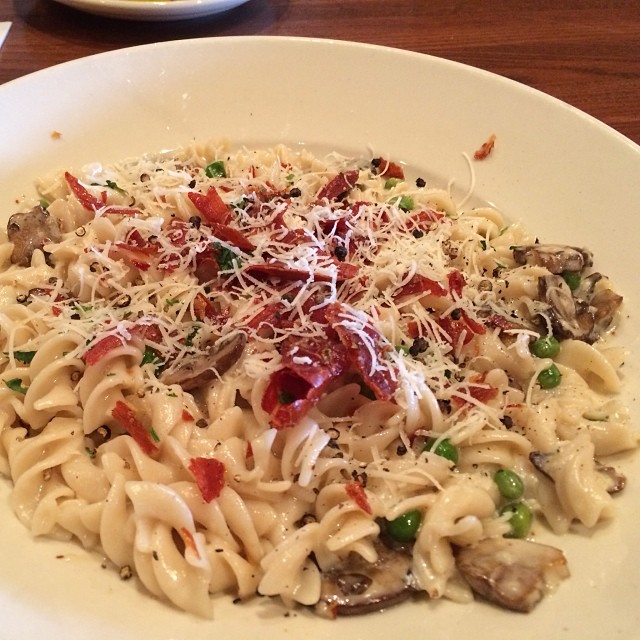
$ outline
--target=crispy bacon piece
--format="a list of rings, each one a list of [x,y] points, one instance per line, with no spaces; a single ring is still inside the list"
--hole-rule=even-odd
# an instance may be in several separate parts
[[[121,347],[125,345],[124,341],[120,336],[114,335],[108,335],[92,345],[85,353],[83,357],[85,362],[88,366],[92,366],[96,364],[113,349]]]
[[[409,282],[398,290],[393,296],[394,299],[421,294],[430,294],[438,297],[442,297],[446,295],[447,291],[440,283],[420,274],[415,274],[409,281]]]
[[[193,306],[195,319],[202,322],[208,319],[214,321],[220,320],[226,314],[219,312],[213,302],[208,299],[203,293],[197,293],[193,301]]]
[[[450,314],[437,319],[438,325],[449,335],[448,342],[454,347],[458,344],[461,337],[464,345],[468,344],[476,335],[484,334],[486,330],[484,326],[469,317],[465,310],[461,309],[456,310],[458,317]]]
[[[158,448],[153,440],[151,434],[137,418],[132,408],[124,402],[119,400],[112,411],[112,416],[120,425],[135,441],[146,455],[152,456],[158,453]]]
[[[275,278],[287,281],[309,280],[311,276],[311,270],[290,267],[283,263],[277,262],[273,263],[257,264],[247,266],[244,272],[257,278]],[[358,266],[348,263],[334,261],[337,268],[337,280],[342,281],[355,276],[358,272]],[[319,282],[330,282],[332,279],[329,274],[314,272],[313,277],[314,281]]]
[[[235,246],[245,251],[252,251],[255,249],[255,245],[240,231],[228,225],[215,222],[210,222],[209,225],[214,236],[219,239]]]
[[[195,480],[203,499],[208,503],[219,497],[221,492],[224,487],[224,481],[225,467],[223,463],[214,458],[195,457],[191,459],[190,463],[188,468]]]
[[[382,344],[382,339],[380,335],[372,326],[365,324],[359,332],[341,324],[344,314],[350,315],[342,304],[335,302],[327,306],[326,317],[328,322],[347,351],[350,362],[362,378],[365,383],[379,400],[390,400],[397,387],[397,380],[393,379],[388,368],[376,368],[372,349],[375,355],[375,360],[379,361],[383,359],[383,355],[385,348]]]
[[[466,284],[466,280],[463,274],[459,270],[454,270],[448,274],[448,284],[450,293],[455,293],[457,298],[462,297],[462,293],[463,289]]]
[[[346,483],[345,490],[347,494],[357,505],[361,509],[366,513],[370,515],[373,513],[364,488],[361,483],[357,481]]]
[[[482,403],[486,403],[496,397],[498,393],[498,389],[485,383],[486,374],[482,374],[474,377],[470,382],[467,392],[469,396]],[[459,406],[463,406],[469,402],[463,399],[453,395],[452,401]]]
[[[94,196],[81,184],[77,178],[68,172],[64,172],[64,177],[72,192],[83,208],[93,212],[97,209],[101,209],[105,204],[105,202],[98,199]]]
[[[404,179],[404,172],[401,166],[393,162],[387,160],[381,157],[378,157],[372,161],[372,165],[374,168],[376,174],[383,175],[387,178],[391,178]]]
[[[475,151],[474,156],[474,160],[483,160],[487,158],[493,149],[494,147],[496,137],[493,133],[488,139],[488,140],[483,143],[480,148]]]
[[[410,217],[407,221],[407,227],[409,231],[413,231],[418,230],[424,232],[431,230],[434,226],[436,224],[446,217],[444,213],[438,212],[431,209],[427,209],[418,212]]]
[[[198,192],[189,192],[188,196],[190,200],[205,219],[206,223],[211,224],[211,223],[227,225],[231,219],[231,213],[228,205],[224,203],[214,186],[211,186],[205,195]]]
[[[342,172],[337,175],[324,186],[317,194],[317,200],[321,200],[325,198],[329,200],[335,200],[347,194],[355,185],[359,176],[359,170],[351,170],[346,172]]]
[[[345,371],[348,365],[347,352],[341,343],[327,339],[323,340],[313,337],[301,338],[294,335],[284,340],[281,349],[283,368],[273,373],[265,391],[262,402],[262,408],[271,415],[271,425],[278,429],[295,425],[317,402],[328,384]]]

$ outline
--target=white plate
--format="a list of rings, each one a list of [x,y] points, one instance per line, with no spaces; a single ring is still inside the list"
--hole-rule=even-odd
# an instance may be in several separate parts
[[[107,0],[55,0],[60,3],[95,15],[132,20],[157,21],[166,21],[202,17],[223,12],[236,7],[249,0]]]
[[[619,333],[629,347],[627,399],[638,425],[640,341],[636,328],[639,311],[638,246],[640,239],[640,147],[593,119],[552,98],[494,75],[447,61],[413,53],[333,41],[246,37],[171,42],[110,53],[69,63],[0,86],[0,210],[6,217],[37,176],[99,159],[107,161],[179,145],[193,138],[225,137],[253,146],[283,142],[364,154],[368,145],[377,153],[406,163],[445,184],[451,176],[463,192],[470,180],[463,153],[471,153],[493,132],[497,135],[495,151],[486,161],[476,163],[476,195],[526,223],[545,239],[590,247],[605,272],[613,278],[625,296],[627,313],[637,319],[625,323]],[[253,605],[233,606],[226,598],[216,603],[214,621],[199,621],[139,592],[134,581],[124,583],[76,545],[30,539],[6,506],[9,484],[0,480],[2,551],[0,555],[0,613],[2,637],[65,639],[200,639],[216,637],[287,639],[292,638],[386,640],[390,637],[491,640],[508,635],[524,640],[543,638],[593,640],[640,637],[639,573],[636,559],[640,541],[640,466],[637,459],[629,465],[629,487],[618,500],[619,519],[587,536],[573,536],[558,540],[568,556],[573,576],[529,615],[508,613],[480,603],[464,606],[441,601],[418,605],[407,604],[369,617],[329,622],[300,611],[285,618],[282,609],[263,597]]]

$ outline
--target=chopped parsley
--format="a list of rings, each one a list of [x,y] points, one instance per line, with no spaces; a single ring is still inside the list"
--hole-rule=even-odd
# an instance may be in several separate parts
[[[22,386],[22,378],[14,378],[9,380],[4,381],[6,386],[13,391],[22,394],[26,394],[28,387]]]
[[[13,351],[13,355],[15,359],[24,364],[30,364],[32,360],[36,353],[36,351]],[[3,353],[8,356],[9,355],[8,351]]]

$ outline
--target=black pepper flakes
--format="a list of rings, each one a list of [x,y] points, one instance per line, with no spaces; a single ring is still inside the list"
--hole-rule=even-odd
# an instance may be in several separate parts
[[[421,238],[424,236],[424,232],[422,230],[418,229],[414,229],[412,232],[413,237],[417,239]]]
[[[201,225],[202,220],[201,220],[200,216],[194,215],[189,218],[189,222],[195,229],[199,229]]]
[[[295,187],[290,190],[289,195],[290,198],[296,198],[301,197],[302,193],[300,189],[296,187]]]
[[[505,427],[507,429],[512,429],[514,425],[513,420],[510,416],[505,415],[501,420],[501,422]]]
[[[414,357],[418,356],[421,353],[426,351],[428,347],[428,341],[423,337],[419,337],[414,340],[412,344],[409,348],[409,354]]]
[[[426,186],[426,182],[423,178],[419,177],[416,180],[416,185],[418,188],[422,188]]]
[[[129,565],[125,565],[121,567],[119,571],[119,575],[122,580],[128,580],[132,578],[133,576],[133,572],[130,566]]]
[[[345,260],[348,254],[348,252],[345,246],[343,245],[338,245],[334,250],[334,254],[337,260],[341,261],[341,262]]]

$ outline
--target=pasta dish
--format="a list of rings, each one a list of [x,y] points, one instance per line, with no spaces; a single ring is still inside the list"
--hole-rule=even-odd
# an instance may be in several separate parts
[[[449,193],[384,157],[350,158],[334,153],[322,157],[281,146],[253,151],[211,142],[104,166],[96,163],[38,183],[38,200],[25,199],[10,218],[0,248],[0,325],[2,344],[0,403],[0,472],[13,481],[12,508],[33,535],[72,540],[99,551],[123,579],[134,578],[151,594],[202,617],[213,615],[212,595],[225,594],[244,602],[258,595],[279,597],[286,606],[305,605],[330,618],[379,610],[414,596],[468,602],[476,596],[517,611],[529,611],[570,572],[562,550],[535,540],[546,529],[560,536],[578,527],[591,528],[613,517],[615,495],[624,489],[625,478],[606,462],[606,457],[638,446],[626,409],[617,401],[623,353],[606,342],[623,302],[586,248],[546,244],[493,208],[457,204]]]

